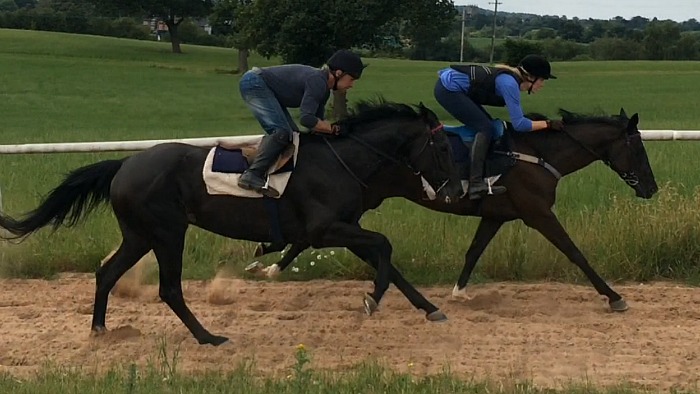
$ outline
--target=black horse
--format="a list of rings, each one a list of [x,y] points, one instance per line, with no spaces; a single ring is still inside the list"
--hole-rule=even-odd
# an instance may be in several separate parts
[[[381,184],[392,181],[405,186],[400,194],[380,194],[380,189],[371,187],[365,192],[364,210],[377,208],[385,198],[400,196],[433,210],[465,216],[482,217],[476,233],[465,256],[465,264],[453,292],[453,296],[466,299],[466,285],[479,257],[504,223],[520,218],[528,226],[538,231],[584,272],[599,294],[607,296],[611,309],[615,311],[624,311],[628,308],[624,299],[607,284],[595,271],[571,239],[551,209],[555,202],[557,185],[560,178],[583,168],[595,161],[601,160],[617,173],[627,184],[635,190],[636,196],[647,199],[652,197],[658,189],[638,128],[639,117],[636,113],[629,119],[622,108],[619,115],[609,117],[585,116],[560,110],[565,127],[563,132],[546,131],[529,133],[508,132],[505,137],[514,149],[504,154],[518,161],[498,182],[507,187],[507,193],[477,201],[462,199],[456,204],[449,205],[425,199],[419,178],[399,166],[394,166],[385,169],[372,179],[374,183]],[[252,264],[248,267],[250,272],[263,272],[269,277],[274,277],[291,263],[309,244],[294,244],[278,263],[265,268]],[[258,255],[275,251],[275,246],[261,244],[256,251]]]
[[[100,203],[110,201],[124,238],[118,250],[96,273],[96,292],[91,330],[98,334],[105,331],[105,319],[109,292],[120,277],[151,249],[155,252],[159,267],[161,298],[181,320],[200,344],[218,345],[226,341],[225,337],[213,335],[202,326],[186,305],[181,288],[182,256],[186,231],[190,224],[230,238],[262,242],[273,240],[266,202],[261,198],[244,198],[207,194],[201,171],[209,149],[177,143],[167,143],[156,146],[120,160],[107,160],[73,170],[62,183],[50,192],[37,208],[18,220],[0,214],[0,226],[14,234],[8,238],[23,237],[45,226],[74,225]],[[295,168],[284,193],[277,201],[281,234],[287,242],[323,247],[346,247],[377,270],[372,294],[365,295],[365,306],[371,314],[392,280],[416,307],[424,310],[429,320],[444,320],[445,316],[400,275],[391,262],[392,246],[384,235],[361,228],[358,221],[362,213],[363,189],[375,173],[386,165],[404,166],[410,174],[419,173],[438,191],[438,198],[445,203],[458,201],[463,192],[448,140],[435,114],[420,103],[417,111],[407,104],[362,102],[344,121],[349,134],[338,137],[301,135]],[[377,194],[398,194],[405,186],[397,182],[373,185]]]

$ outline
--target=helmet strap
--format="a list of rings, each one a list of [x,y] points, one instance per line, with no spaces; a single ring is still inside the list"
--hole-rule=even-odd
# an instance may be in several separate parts
[[[337,90],[338,81],[347,73],[343,72],[338,76],[336,78],[335,71],[336,70],[331,70],[331,74],[334,79],[334,84],[332,89],[335,91],[336,90]]]

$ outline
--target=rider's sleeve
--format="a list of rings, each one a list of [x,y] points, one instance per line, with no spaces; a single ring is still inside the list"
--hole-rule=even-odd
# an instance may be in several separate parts
[[[318,77],[310,78],[306,83],[305,92],[300,105],[300,121],[301,125],[309,129],[313,128],[319,120],[324,118],[319,116],[328,98],[328,92],[327,81],[319,75]]]
[[[518,83],[511,75],[505,74],[501,74],[495,79],[496,87],[496,93],[503,97],[512,123],[515,130],[521,132],[528,132],[532,130],[532,121],[524,116],[520,101],[520,92]]]

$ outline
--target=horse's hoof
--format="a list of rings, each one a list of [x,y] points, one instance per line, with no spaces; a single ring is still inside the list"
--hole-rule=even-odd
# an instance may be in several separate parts
[[[264,255],[265,253],[265,248],[263,243],[258,243],[258,244],[254,252],[254,257],[259,257]]]
[[[628,306],[626,302],[626,301],[622,298],[616,301],[611,301],[609,304],[612,311],[617,312],[623,312],[629,310]]]
[[[366,293],[364,297],[363,302],[366,314],[370,316],[378,309],[378,305],[377,303],[370,294]]]
[[[274,279],[280,275],[281,270],[278,264],[274,264],[272,265],[267,267],[262,270],[266,275],[268,279]]]
[[[245,271],[251,274],[258,274],[262,272],[263,270],[263,265],[260,261],[256,261],[252,263],[245,267]]]
[[[458,285],[455,285],[452,292],[452,296],[453,300],[469,301],[472,298],[468,296],[466,291],[467,287],[463,287],[465,288],[459,289]]]
[[[198,342],[203,345],[205,344],[209,344],[214,346],[218,346],[230,340],[226,337],[213,335],[211,335],[206,338],[200,339]]]
[[[101,336],[107,333],[107,330],[105,326],[93,326],[91,329],[90,337],[91,336],[95,337],[97,336]]]
[[[431,313],[427,314],[426,315],[426,319],[431,322],[446,322],[448,319],[446,315],[441,311],[437,310]]]

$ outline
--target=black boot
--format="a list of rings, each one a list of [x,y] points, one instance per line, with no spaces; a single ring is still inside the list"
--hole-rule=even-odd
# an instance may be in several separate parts
[[[507,189],[503,186],[491,186],[491,193],[489,193],[489,187],[484,181],[484,167],[490,141],[488,135],[481,133],[476,133],[471,151],[471,165],[468,189],[469,199],[472,200],[479,199],[488,194],[495,195],[504,193]]]
[[[238,182],[238,186],[244,189],[253,190],[269,197],[275,197],[279,196],[279,192],[273,188],[269,187],[265,188],[268,169],[278,158],[283,151],[291,142],[287,131],[280,130],[271,135],[264,136],[261,142],[256,155],[253,161],[249,167],[241,176]]]

